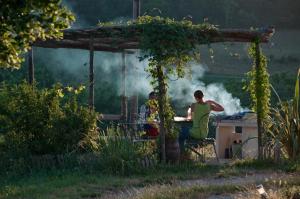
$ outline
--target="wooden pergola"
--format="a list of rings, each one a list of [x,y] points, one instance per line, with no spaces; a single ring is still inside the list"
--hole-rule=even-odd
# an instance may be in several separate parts
[[[139,49],[139,44],[141,39],[142,33],[136,29],[134,25],[130,26],[118,26],[102,27],[90,29],[69,29],[64,31],[64,37],[60,40],[55,40],[37,41],[31,46],[46,48],[65,48],[76,49],[89,50],[90,54],[89,81],[89,103],[90,107],[94,107],[94,51],[101,51],[122,53],[123,64],[122,65],[124,71],[125,69],[125,52],[130,53],[130,50],[134,50]],[[227,29],[211,30],[199,32],[204,37],[209,39],[208,43],[225,42],[253,42],[256,38],[262,43],[267,43],[274,33],[274,28],[273,27],[256,30]],[[34,80],[34,70],[33,53],[32,50],[29,54],[29,81],[31,84]],[[124,36],[125,31],[132,32],[131,37]],[[195,38],[191,38],[192,41]]]
[[[88,101],[90,108],[94,108],[94,51],[101,51],[122,53],[122,78],[123,84],[122,86],[123,94],[121,106],[121,115],[106,115],[105,119],[127,120],[127,103],[125,93],[125,72],[126,68],[125,61],[126,53],[132,53],[133,50],[139,49],[139,45],[142,37],[142,32],[133,25],[128,26],[114,26],[85,29],[71,29],[65,30],[63,38],[59,40],[36,41],[32,46],[46,48],[64,48],[88,50],[90,52],[89,65],[89,97]],[[225,29],[200,31],[198,34],[208,39],[206,43],[227,42],[251,42],[258,41],[256,51],[259,56],[260,52],[259,43],[267,43],[275,32],[273,27],[263,28],[255,30],[229,29]],[[34,80],[34,72],[33,51],[29,52],[29,81],[31,84]],[[258,136],[261,137],[261,121],[258,121]],[[256,59],[256,67],[259,67],[260,63],[260,59]],[[126,32],[131,32],[130,37],[124,36]],[[190,38],[197,44],[202,45],[194,38]],[[261,146],[260,139],[259,137],[259,146]]]

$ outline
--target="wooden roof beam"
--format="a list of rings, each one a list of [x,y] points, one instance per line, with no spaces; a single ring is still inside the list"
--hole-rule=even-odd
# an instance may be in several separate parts
[[[140,32],[137,32],[133,26],[128,30],[134,32],[130,38],[125,37],[122,33],[126,27],[116,26],[118,27],[105,27],[93,29],[89,29],[65,30],[64,34],[64,38],[60,40],[56,40],[36,41],[33,46],[48,48],[67,48],[82,49],[89,50],[89,46],[91,35],[94,39],[93,42],[95,51],[100,51],[119,52],[125,49],[139,49]],[[259,39],[261,43],[268,42],[274,33],[274,28],[270,27],[265,29],[255,30],[227,29],[222,29],[217,31],[213,30],[199,32],[199,35],[208,38],[208,41],[204,41],[203,43],[198,43],[199,45],[204,43],[227,42],[252,42],[256,39]],[[113,32],[113,34],[107,34],[107,32]],[[110,36],[114,34],[114,37]]]

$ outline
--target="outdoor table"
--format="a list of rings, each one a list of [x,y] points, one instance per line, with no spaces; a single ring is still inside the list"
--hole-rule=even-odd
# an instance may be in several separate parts
[[[177,116],[175,117],[174,118],[174,123],[177,124],[183,125],[186,126],[187,125],[191,127],[193,121],[190,119],[185,118],[187,117],[181,117]]]
[[[187,128],[190,129],[192,128],[193,122],[191,119],[187,119],[186,117],[180,117],[176,116],[175,118],[174,116],[174,120],[175,126],[179,128],[180,130],[180,132]]]

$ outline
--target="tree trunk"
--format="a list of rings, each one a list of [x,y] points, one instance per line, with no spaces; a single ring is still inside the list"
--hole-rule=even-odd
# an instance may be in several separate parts
[[[261,86],[259,83],[259,70],[261,66],[261,54],[260,50],[259,41],[257,41],[255,42],[255,46],[256,68],[256,94],[257,106],[256,104],[257,110],[257,116],[258,134],[258,159],[260,159],[261,160],[263,156],[262,155],[262,136],[264,129],[263,124],[262,111],[262,100],[260,97],[262,92],[261,90]]]
[[[161,156],[161,160],[164,164],[166,161],[165,140],[165,136],[167,132],[166,133],[165,122],[166,122],[165,119],[164,114],[165,116],[165,106],[164,106],[166,103],[166,87],[164,79],[164,75],[161,64],[156,66],[157,71],[158,87],[159,92],[158,101],[159,108],[160,126],[160,134],[161,144],[160,148]]]

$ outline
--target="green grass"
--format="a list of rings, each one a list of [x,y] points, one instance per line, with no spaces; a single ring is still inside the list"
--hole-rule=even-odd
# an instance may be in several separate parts
[[[146,169],[142,174],[127,176],[116,176],[106,174],[96,171],[85,172],[81,170],[61,170],[43,171],[25,175],[13,175],[9,174],[0,178],[0,198],[7,199],[18,198],[27,199],[60,198],[64,199],[71,198],[88,198],[99,197],[106,193],[125,189],[128,187],[145,187],[149,185],[157,185],[167,184],[172,185],[175,180],[183,180],[209,177],[208,178],[222,177],[220,178],[242,175],[249,171],[282,170],[282,166],[269,163],[270,162],[248,161],[237,161],[231,164],[223,166],[211,166],[199,163],[187,163],[175,166],[173,165],[159,165],[154,168]],[[192,198],[202,191],[203,187],[194,188],[188,189],[173,190],[175,194],[181,196],[191,192],[190,198]],[[205,193],[218,193],[217,189],[227,192],[238,190],[242,187],[230,186],[224,188],[214,187],[205,188]],[[298,164],[294,163],[290,163],[291,168]],[[300,171],[295,169],[292,171]]]
[[[80,172],[58,172],[44,173],[36,174],[32,176],[19,179],[10,180],[7,184],[1,186],[0,198],[26,198],[30,199],[41,198],[81,198],[93,196],[101,196],[104,192],[104,190],[114,189],[118,189],[124,187],[127,183],[134,185],[135,181],[133,179],[132,183],[130,178],[124,178],[116,176],[112,176],[93,173],[88,174]]]
[[[282,160],[282,162],[280,163],[275,163],[271,160],[262,160],[264,161],[256,160],[237,160],[230,164],[232,165],[232,166],[237,168],[241,170],[241,169],[245,169],[266,170],[278,170],[286,172],[300,172],[300,161],[292,161]]]
[[[159,166],[155,168],[145,170],[144,174],[125,177],[123,176],[116,176],[101,174],[100,172],[88,173],[80,171],[60,171],[54,170],[50,172],[46,172],[46,171],[23,176],[8,176],[4,179],[1,179],[0,188],[0,198],[22,198],[26,199],[45,198],[75,198],[98,197],[110,189],[110,191],[124,189],[129,186],[142,187],[152,184],[172,184],[173,180],[183,179],[187,179],[203,177],[217,173],[220,167],[215,166],[209,166],[201,164],[185,164],[178,166],[173,166],[169,165]]]
[[[92,192],[90,184],[93,187],[97,187],[100,191],[104,189],[112,189],[125,187],[129,185],[140,186],[145,186],[149,184],[154,184],[158,183],[160,184],[171,183],[175,180],[180,179],[188,179],[201,177],[205,177],[219,171],[219,167],[215,166],[209,166],[202,164],[187,164],[175,166],[169,165],[158,165],[157,167],[150,169],[145,169],[143,174],[128,176],[115,176],[103,174],[99,171],[85,172],[76,170],[58,171],[60,170],[44,171],[39,172],[29,175],[17,176],[12,174],[8,176],[3,176],[0,184],[0,198],[17,198],[22,196],[22,198],[43,198],[43,195],[47,196],[52,193],[56,193],[63,194],[67,189],[67,195],[73,196],[78,194],[78,189],[81,195],[85,193],[84,189],[88,193]],[[62,194],[60,197],[65,198]],[[98,194],[97,192],[93,194]]]

